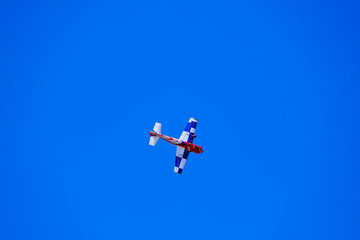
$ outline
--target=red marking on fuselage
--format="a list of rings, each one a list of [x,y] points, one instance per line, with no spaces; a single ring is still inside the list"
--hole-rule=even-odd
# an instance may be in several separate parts
[[[159,134],[149,131],[150,135],[152,136],[156,136],[163,139],[164,140],[172,144],[177,146],[182,147],[191,152],[193,152],[199,154],[203,151],[201,146],[196,145],[189,142],[184,142],[180,140],[170,137],[165,135]]]

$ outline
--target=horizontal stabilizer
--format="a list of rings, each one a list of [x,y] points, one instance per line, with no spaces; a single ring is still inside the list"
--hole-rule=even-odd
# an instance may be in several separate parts
[[[155,133],[155,134],[151,132],[150,133],[150,140],[149,145],[154,146],[155,146],[159,138],[159,137],[155,135],[157,134],[161,134],[161,123],[156,122],[156,123],[153,129]]]
[[[155,146],[159,138],[158,136],[150,136],[150,140],[149,145],[154,146]]]
[[[155,132],[155,133],[160,134],[161,134],[161,123],[156,122],[156,123],[153,129]]]

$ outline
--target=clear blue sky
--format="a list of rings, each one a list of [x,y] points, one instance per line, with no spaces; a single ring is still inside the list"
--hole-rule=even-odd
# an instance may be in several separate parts
[[[24,239],[28,240],[87,239],[360,239],[360,127],[360,56],[359,5],[354,1],[181,1],[112,1],[1,1],[0,6],[0,240]],[[178,138],[190,117],[198,118],[196,144],[204,147],[204,155],[191,154],[182,175],[174,174],[175,146],[159,141],[156,147],[148,146],[149,132],[157,121],[163,124],[162,133]]]

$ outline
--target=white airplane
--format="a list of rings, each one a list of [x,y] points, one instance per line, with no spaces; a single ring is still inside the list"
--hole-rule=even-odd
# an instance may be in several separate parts
[[[179,139],[177,139],[161,134],[161,123],[156,123],[153,129],[155,132],[149,131],[150,135],[150,140],[149,145],[155,146],[159,138],[163,139],[168,142],[172,144],[177,146],[175,163],[174,172],[181,174],[185,165],[187,159],[190,152],[193,152],[199,154],[203,152],[203,148],[192,143],[195,137],[196,137],[195,132],[196,127],[197,123],[197,119],[191,118],[190,119],[185,128]]]

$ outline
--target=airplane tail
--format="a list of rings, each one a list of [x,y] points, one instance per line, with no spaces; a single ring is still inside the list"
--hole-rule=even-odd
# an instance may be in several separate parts
[[[159,138],[157,135],[157,134],[161,134],[161,123],[157,123],[157,121],[153,129],[155,133],[151,132],[150,133],[150,140],[149,145],[154,146],[155,146]]]

